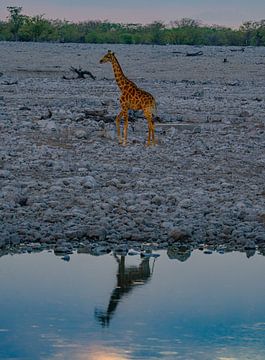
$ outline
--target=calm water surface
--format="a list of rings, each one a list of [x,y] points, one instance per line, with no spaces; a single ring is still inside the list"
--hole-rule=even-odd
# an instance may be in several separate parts
[[[186,262],[169,259],[166,252],[160,252],[159,258],[141,259],[139,255],[122,257],[110,254],[98,257],[85,254],[72,254],[70,262],[66,262],[48,252],[0,257],[0,283],[1,287],[0,308],[0,359],[23,359],[120,360],[138,359],[233,360],[241,359],[265,360],[265,258],[259,254],[248,259],[245,254],[238,253],[206,255],[196,250]]]

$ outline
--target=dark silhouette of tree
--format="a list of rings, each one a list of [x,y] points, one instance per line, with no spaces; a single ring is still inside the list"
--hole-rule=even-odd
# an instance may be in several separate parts
[[[13,35],[15,41],[19,40],[18,39],[18,34],[20,29],[24,22],[25,18],[25,16],[21,14],[22,10],[22,7],[14,6],[8,6],[7,8],[9,12],[9,18],[10,30]]]

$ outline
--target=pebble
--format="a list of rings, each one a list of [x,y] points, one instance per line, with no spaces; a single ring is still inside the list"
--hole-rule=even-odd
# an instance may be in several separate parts
[[[88,134],[85,130],[79,129],[81,130],[76,130],[75,133],[76,138],[81,139],[86,139],[88,138]]]
[[[89,175],[84,177],[83,177],[81,181],[81,185],[85,188],[90,189],[96,188],[98,185],[98,184],[94,177]]]

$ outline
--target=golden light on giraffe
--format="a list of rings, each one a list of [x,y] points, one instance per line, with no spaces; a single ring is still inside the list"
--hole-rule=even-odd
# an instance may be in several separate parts
[[[120,102],[121,109],[119,113],[116,118],[116,125],[118,138],[120,144],[127,145],[128,119],[129,121],[128,112],[130,110],[142,110],[147,121],[148,125],[148,132],[147,145],[153,145],[156,143],[155,138],[155,127],[153,117],[153,115],[156,110],[156,102],[153,96],[148,92],[139,88],[134,82],[130,80],[125,76],[114,52],[108,49],[108,52],[100,59],[100,63],[104,63],[111,62],[113,70],[116,81],[121,91]],[[122,118],[124,119],[123,138],[121,135],[120,126],[120,122]]]

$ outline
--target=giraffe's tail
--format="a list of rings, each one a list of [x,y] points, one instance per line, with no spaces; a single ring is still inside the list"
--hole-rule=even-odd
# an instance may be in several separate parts
[[[154,99],[152,106],[152,113],[155,117],[157,114],[157,105],[155,100]]]
[[[162,121],[160,117],[159,117],[157,113],[158,113],[157,110],[157,104],[155,100],[154,99],[152,110],[153,119],[151,120],[153,120],[153,124],[157,122],[161,123]]]

